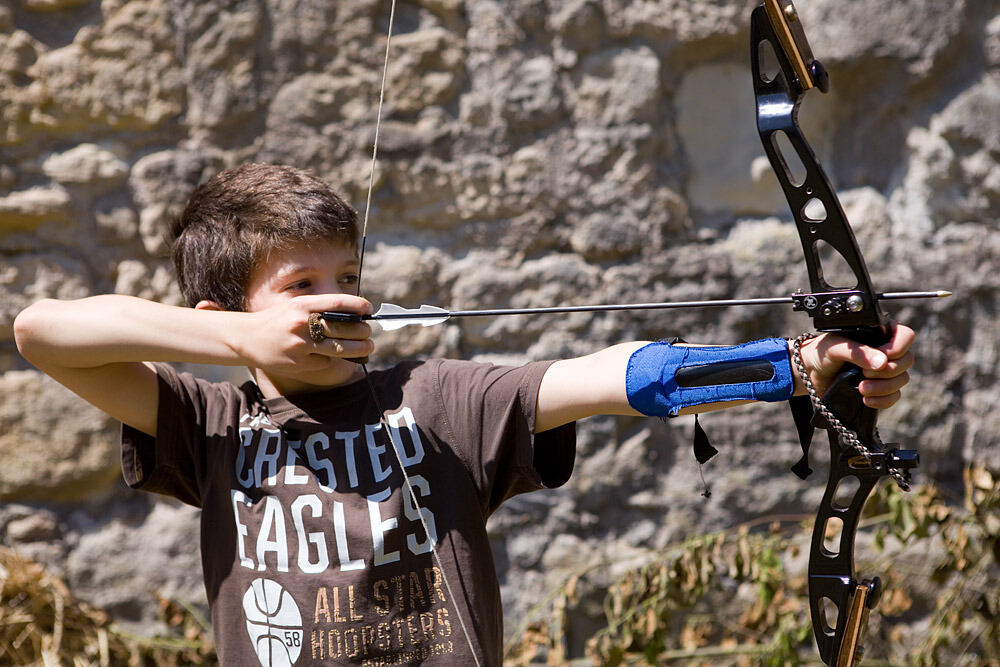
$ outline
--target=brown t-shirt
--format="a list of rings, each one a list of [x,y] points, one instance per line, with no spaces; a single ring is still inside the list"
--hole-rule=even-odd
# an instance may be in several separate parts
[[[360,664],[365,665],[473,665],[472,649],[482,665],[500,665],[502,648],[502,613],[498,584],[485,526],[487,518],[504,500],[518,493],[563,484],[572,472],[576,435],[572,424],[534,436],[533,429],[537,389],[548,363],[539,362],[516,368],[453,361],[407,362],[370,376],[418,502],[405,492],[402,473],[365,381],[310,394],[263,400],[254,384],[209,383],[160,363],[158,430],[156,439],[125,426],[122,435],[124,476],[130,486],[168,495],[201,508],[201,547],[204,577],[219,657],[224,665]],[[462,631],[465,622],[473,648]]]

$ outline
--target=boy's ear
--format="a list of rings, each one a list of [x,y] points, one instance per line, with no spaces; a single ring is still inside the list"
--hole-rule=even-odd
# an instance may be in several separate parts
[[[221,311],[225,309],[217,303],[213,301],[206,300],[202,300],[196,304],[195,309],[208,310],[212,310]]]

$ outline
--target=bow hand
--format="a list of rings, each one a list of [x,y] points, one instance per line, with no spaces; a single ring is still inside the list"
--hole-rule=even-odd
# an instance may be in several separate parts
[[[896,403],[901,396],[900,390],[909,382],[909,369],[913,366],[914,358],[910,348],[914,340],[914,331],[905,325],[892,323],[890,340],[885,344],[876,348],[833,334],[825,334],[801,343],[801,353],[808,377],[819,396],[825,395],[847,364],[856,368],[852,376],[860,375],[854,384],[865,406],[880,409],[887,409]],[[807,393],[805,385],[799,376],[795,394],[802,395]]]

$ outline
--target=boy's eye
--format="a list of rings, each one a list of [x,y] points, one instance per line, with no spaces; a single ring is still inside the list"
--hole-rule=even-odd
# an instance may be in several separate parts
[[[304,279],[294,282],[287,286],[286,290],[301,290],[309,288],[311,285],[311,281]]]
[[[342,277],[340,280],[341,284],[354,285],[358,283],[359,277],[357,274],[350,274]]]

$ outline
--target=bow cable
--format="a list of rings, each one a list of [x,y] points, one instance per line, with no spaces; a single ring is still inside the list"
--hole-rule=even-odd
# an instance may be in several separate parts
[[[452,588],[437,548],[436,539],[431,533],[408,473],[402,461],[401,451],[383,409],[368,371],[365,358],[358,363],[362,370],[374,405],[379,415],[380,424],[391,446],[403,478],[405,488],[417,513],[428,540],[433,558],[441,574],[441,579],[444,584],[456,613],[465,639],[476,666],[480,667],[480,661],[462,612]],[[368,223],[370,216],[381,121],[387,77],[390,48],[397,0],[390,0],[390,13],[386,37],[386,47],[377,109],[368,187],[363,219],[359,256],[356,296],[361,296],[361,281],[366,244]]]

